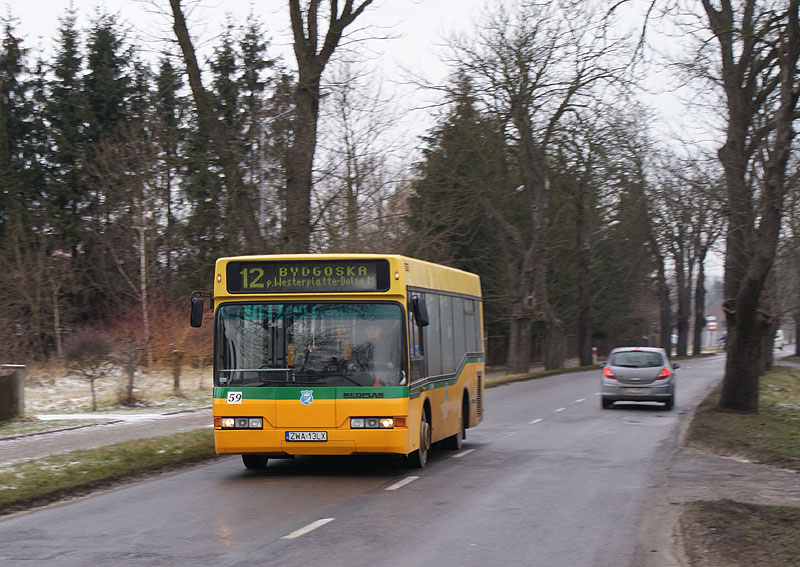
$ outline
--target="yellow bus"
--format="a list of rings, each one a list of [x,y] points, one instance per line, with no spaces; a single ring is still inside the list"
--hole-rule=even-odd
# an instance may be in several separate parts
[[[406,455],[411,466],[425,467],[432,444],[460,450],[467,428],[476,426],[483,418],[484,361],[481,288],[478,275],[398,255],[356,255],[312,254],[228,257],[216,261],[211,307],[214,313],[213,412],[216,454],[240,454],[247,469],[265,468],[269,458],[291,458],[297,455],[345,455],[362,453]],[[200,326],[205,308],[204,293],[192,293],[191,326]]]

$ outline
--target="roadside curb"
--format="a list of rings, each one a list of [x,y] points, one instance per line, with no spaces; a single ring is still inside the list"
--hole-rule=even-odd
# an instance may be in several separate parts
[[[696,398],[674,437],[674,444],[663,468],[661,485],[656,498],[658,504],[646,513],[640,532],[641,563],[643,567],[687,567],[690,563],[684,552],[684,548],[678,528],[683,506],[682,502],[672,502],[670,473],[674,461],[685,444],[688,433],[698,408],[717,386],[724,376],[724,373]],[[657,534],[656,541],[652,542],[653,534]],[[665,525],[669,526],[668,530],[663,529]],[[650,545],[644,545],[650,540]]]
[[[55,428],[32,432],[5,436],[0,436],[0,442],[36,437],[56,433],[110,425],[116,425],[129,422],[124,419],[110,419],[102,422],[91,423],[69,426],[60,426]],[[145,416],[149,415],[156,416],[175,416],[212,410],[212,406],[208,405],[192,409],[178,410],[160,413],[156,412],[144,412],[138,413],[130,411],[130,415],[138,415]],[[103,420],[102,415],[98,415],[97,419]]]
[[[122,420],[115,420],[99,423],[94,423],[71,426],[64,426],[52,429],[48,429],[40,431],[0,437],[0,442],[35,437],[43,435],[92,427],[122,423]]]

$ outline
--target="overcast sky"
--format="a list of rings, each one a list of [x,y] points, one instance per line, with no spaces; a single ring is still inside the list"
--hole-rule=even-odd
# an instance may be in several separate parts
[[[432,95],[409,94],[412,87],[400,85],[411,72],[437,84],[445,81],[448,70],[442,59],[444,40],[454,34],[468,33],[487,0],[376,0],[348,31],[374,38],[358,44],[360,55],[367,59],[365,65],[378,70],[384,83],[383,94],[393,93],[400,113],[415,131],[413,137],[422,136],[431,120],[429,110],[417,110],[435,99]],[[18,20],[15,28],[34,58],[43,53],[47,55],[56,49],[60,21],[72,3],[78,10],[78,29],[86,29],[99,11],[116,15],[119,22],[130,28],[130,37],[141,40],[137,46],[156,60],[168,40],[174,40],[168,0],[37,0],[5,0],[5,12]],[[252,13],[259,18],[271,43],[270,55],[281,55],[287,67],[294,68],[287,0],[183,0],[190,30],[202,60],[209,56],[227,19],[231,18],[235,25],[241,25]]]
[[[386,89],[394,93],[397,106],[409,127],[401,136],[415,146],[432,123],[430,111],[412,110],[434,99],[409,92],[409,88],[396,84],[404,79],[403,69],[436,83],[445,82],[448,70],[442,59],[446,39],[456,34],[470,34],[485,5],[496,6],[501,0],[375,0],[372,6],[349,31],[363,27],[372,36],[390,36],[390,40],[373,40],[359,44],[359,52],[368,54],[370,65],[381,70]],[[5,12],[18,20],[16,28],[34,57],[52,52],[57,41],[59,22],[71,4],[78,8],[78,29],[86,29],[98,10],[117,15],[120,22],[129,25],[132,39],[139,38],[142,51],[153,53],[154,60],[167,41],[173,39],[168,0],[5,0]],[[207,57],[228,17],[240,26],[251,13],[259,17],[271,42],[271,55],[282,55],[287,66],[294,67],[287,0],[183,0],[190,31],[201,54]],[[663,137],[671,136],[676,132],[687,133],[698,121],[669,90],[670,76],[663,71],[651,82],[658,93],[644,94],[642,99],[664,118],[654,129]],[[715,148],[718,142],[708,137],[707,128],[692,138],[708,140]],[[649,34],[658,50],[657,30],[649,29]],[[630,16],[640,26],[641,11]],[[675,37],[668,41],[674,46]]]
[[[383,51],[385,59],[391,62],[403,61],[411,68],[429,68],[441,74],[443,67],[438,63],[437,46],[447,34],[468,29],[485,0],[377,0],[353,27],[369,27],[375,29],[377,34],[394,37],[389,41],[371,42],[372,49]],[[240,24],[252,13],[261,19],[275,47],[291,59],[288,10],[286,0],[184,0],[185,10],[188,15],[190,30],[198,42],[210,42],[219,33],[227,17],[231,16],[234,22]],[[79,27],[85,28],[99,9],[119,16],[120,21],[129,23],[133,30],[134,35],[147,40],[170,35],[169,0],[72,0],[78,9]],[[34,46],[50,49],[55,45],[59,21],[70,5],[70,0],[5,0],[6,14],[10,14],[20,20],[17,28],[29,47]]]

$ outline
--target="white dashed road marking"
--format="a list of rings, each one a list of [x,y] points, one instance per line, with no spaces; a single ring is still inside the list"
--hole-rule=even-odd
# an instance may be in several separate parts
[[[460,458],[465,456],[475,451],[475,449],[469,449],[460,452],[453,455],[453,458]]]
[[[385,490],[390,491],[396,490],[418,479],[418,476],[410,476],[405,478],[386,488]]]
[[[324,518],[314,522],[287,535],[282,537],[282,539],[295,539],[312,531],[332,521],[336,518]]]

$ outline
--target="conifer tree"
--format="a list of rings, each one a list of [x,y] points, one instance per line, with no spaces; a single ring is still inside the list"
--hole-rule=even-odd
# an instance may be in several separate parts
[[[484,295],[492,300],[488,302],[487,322],[493,324],[505,317],[507,299],[502,291],[503,269],[499,261],[503,254],[498,242],[496,228],[485,211],[482,201],[487,198],[502,207],[506,201],[513,208],[513,180],[506,159],[502,134],[492,122],[476,109],[469,81],[461,76],[454,89],[452,109],[426,140],[423,160],[418,166],[420,176],[414,183],[409,205],[408,223],[413,236],[408,239],[406,253],[432,261],[439,262],[481,274]]]
[[[79,34],[76,28],[76,11],[70,8],[60,20],[58,47],[51,70],[51,76],[48,86],[49,96],[44,110],[52,143],[52,149],[48,156],[50,167],[48,190],[49,216],[54,228],[55,246],[68,250],[72,257],[76,259],[83,234],[80,212],[86,191],[83,168],[84,134],[85,115],[87,103],[81,81],[82,58],[79,52]]]
[[[157,144],[161,164],[158,184],[163,215],[161,220],[163,227],[160,246],[161,255],[164,259],[162,268],[164,285],[169,292],[176,292],[173,288],[174,260],[179,253],[179,243],[176,233],[178,227],[177,212],[180,203],[177,182],[181,172],[181,154],[186,135],[186,117],[188,110],[188,103],[181,94],[183,83],[180,75],[172,64],[169,58],[165,57],[161,60],[158,73],[155,79],[155,89],[152,102],[155,111],[158,127]]]

